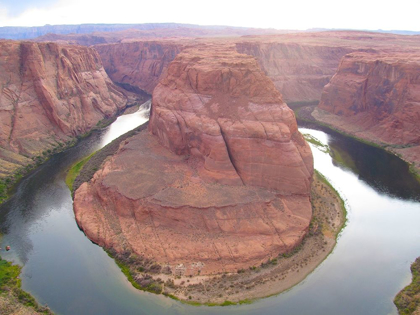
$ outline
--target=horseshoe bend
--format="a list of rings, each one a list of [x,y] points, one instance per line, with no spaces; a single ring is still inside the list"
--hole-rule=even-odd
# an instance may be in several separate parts
[[[307,235],[319,235],[320,226],[312,224],[313,214],[321,203],[327,204],[337,223],[331,234],[336,233],[343,220],[339,198],[322,182],[314,179],[313,158],[310,148],[298,130],[294,113],[286,104],[272,82],[261,70],[255,58],[236,52],[233,46],[208,44],[182,50],[171,63],[153,92],[151,116],[148,128],[121,142],[117,152],[105,160],[90,181],[83,183],[75,192],[74,209],[78,225],[91,240],[103,247],[120,262],[130,266],[132,282],[141,288],[186,299],[202,302],[223,302],[225,298],[215,294],[204,294],[202,288],[205,284],[228,276],[232,284],[242,272],[253,285],[249,292],[231,297],[233,301],[277,293],[297,283],[318,264],[323,260],[335,243],[335,237],[308,240],[295,258],[278,263],[278,257],[288,257],[298,249]],[[287,276],[296,272],[296,261],[306,262],[300,275],[291,280]],[[277,281],[285,280],[283,285],[269,286],[260,277],[273,278]],[[256,284],[267,287],[252,293]],[[259,267],[275,266],[259,272]]]

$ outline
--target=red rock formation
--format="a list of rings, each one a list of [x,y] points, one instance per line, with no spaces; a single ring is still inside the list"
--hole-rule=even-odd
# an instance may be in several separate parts
[[[254,56],[265,73],[271,79],[286,101],[311,101],[320,99],[323,87],[327,84],[335,72],[341,59],[345,54],[356,51],[371,51],[375,49],[387,49],[400,46],[408,47],[418,47],[418,43],[412,37],[364,32],[315,32],[313,33],[302,33],[231,38],[203,38],[195,40],[183,38],[152,40],[143,40],[96,46],[103,60],[105,69],[114,81],[127,83],[145,90],[150,93],[156,85],[160,76],[170,62],[185,47],[197,46],[201,43],[227,43],[235,45],[238,52]],[[180,36],[185,34],[179,31]],[[174,36],[178,35],[175,31]]]
[[[163,144],[177,154],[191,154],[205,159],[202,174],[218,182],[226,184],[244,184],[275,189],[287,193],[308,193],[312,174],[312,155],[309,148],[298,131],[296,121],[293,113],[282,100],[279,92],[259,68],[254,58],[240,54],[224,46],[220,49],[212,46],[181,53],[170,65],[167,75],[154,90],[150,129],[160,140]],[[210,56],[207,50],[212,50]]]
[[[349,47],[342,47],[343,44],[331,43],[332,46],[301,42],[294,42],[284,43],[279,40],[273,41],[269,38],[264,37],[251,40],[238,39],[232,42],[236,43],[236,50],[241,53],[251,55],[258,59],[260,66],[273,82],[286,100],[295,101],[308,101],[319,100],[323,88],[335,72],[340,60],[345,54],[355,50]],[[198,44],[191,41],[171,40],[139,41],[94,46],[101,56],[105,68],[110,77],[114,82],[127,83],[151,93],[158,82],[160,76],[178,53],[187,46],[193,46]],[[222,39],[209,39],[202,42],[222,41]]]
[[[161,75],[168,65],[182,49],[184,45],[180,42],[168,41],[163,40],[161,41],[140,41],[94,46],[100,55],[105,69],[112,80],[119,83],[126,83],[139,88],[150,94],[152,94],[154,88],[157,84]]]
[[[0,41],[0,118],[1,122],[0,145],[0,176],[8,175],[21,166],[29,163],[32,156],[41,154],[43,150],[51,149],[61,143],[88,131],[102,119],[113,115],[127,104],[127,97],[111,82],[102,66],[97,52],[90,48],[74,46],[62,46],[52,43],[39,43],[8,41]]]
[[[236,44],[236,48],[238,52],[250,55],[256,57],[261,67],[274,83],[276,87],[282,94],[286,101],[310,101],[319,100],[323,88],[334,74],[342,57],[355,49],[348,47],[323,45],[301,42],[282,42],[244,41]]]
[[[127,250],[164,264],[170,265],[172,270],[188,274],[230,272],[256,265],[291,249],[299,243],[307,232],[312,213],[309,192],[313,170],[311,150],[298,131],[293,113],[286,105],[270,80],[263,74],[254,58],[239,54],[231,47],[206,46],[181,52],[170,65],[166,74],[154,91],[150,129],[156,136],[143,132],[123,142],[118,152],[96,173],[91,181],[82,185],[75,193],[74,208],[77,222],[89,238],[100,245],[120,252]]]
[[[390,53],[352,53],[344,57],[336,74],[324,89],[318,110],[313,113],[314,117],[335,127],[352,134],[360,138],[391,147],[404,156],[407,150],[407,161],[420,163],[420,156],[418,146],[420,142],[420,59],[418,54],[412,54],[394,52]],[[405,146],[405,149],[397,149]]]

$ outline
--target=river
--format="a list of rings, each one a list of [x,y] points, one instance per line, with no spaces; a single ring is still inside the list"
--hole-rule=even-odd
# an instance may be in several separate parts
[[[327,259],[301,283],[284,293],[245,305],[222,307],[198,307],[183,304],[165,297],[139,291],[133,288],[111,258],[98,246],[90,242],[78,228],[74,219],[71,194],[64,182],[66,171],[74,162],[102,147],[123,133],[147,121],[147,104],[136,113],[119,117],[112,125],[101,131],[95,132],[72,148],[56,155],[20,183],[14,196],[0,207],[0,230],[4,235],[1,246],[11,245],[11,252],[1,251],[2,257],[23,265],[22,276],[23,289],[31,293],[42,304],[46,304],[57,314],[266,314],[317,314],[321,315],[332,314],[398,314],[392,301],[396,293],[410,281],[409,265],[420,253],[420,185],[409,172],[406,164],[391,154],[329,131],[300,127],[301,132],[310,134],[331,148],[341,159],[333,160],[330,155],[312,146],[316,168],[328,178],[344,198],[348,209],[348,222],[340,236],[336,247]]]

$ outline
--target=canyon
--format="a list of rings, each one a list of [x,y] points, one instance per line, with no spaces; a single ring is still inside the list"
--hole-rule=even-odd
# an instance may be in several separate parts
[[[178,276],[199,279],[222,273],[235,273],[271,262],[297,248],[309,232],[312,215],[313,161],[309,146],[298,131],[294,114],[286,104],[320,102],[311,115],[318,121],[351,135],[384,147],[420,169],[418,93],[419,51],[418,36],[404,36],[363,32],[328,32],[260,35],[231,33],[227,36],[212,37],[216,33],[185,30],[135,30],[89,35],[48,35],[33,42],[1,41],[0,72],[1,161],[0,176],[4,178],[65,146],[76,137],[86,134],[100,122],[114,116],[127,106],[138,102],[138,92],[153,93],[153,104],[149,130],[123,141],[117,153],[104,162],[91,180],[80,187],[75,196],[74,208],[78,224],[92,241],[106,248],[111,255],[149,263],[150,269],[164,279]],[[138,278],[139,283],[147,283],[150,279]]]
[[[199,48],[186,49],[171,62],[165,76],[154,90],[149,128],[151,134],[144,131],[122,143],[117,153],[108,160],[89,182],[82,184],[75,193],[74,208],[77,222],[89,238],[100,245],[118,252],[129,252],[156,262],[163,268],[186,275],[205,275],[231,272],[257,265],[282,253],[288,252],[301,242],[307,232],[312,214],[309,195],[313,171],[312,155],[308,145],[298,131],[294,115],[284,102],[271,81],[263,74],[254,58],[236,52],[233,47],[206,46]]]
[[[80,46],[65,46],[54,43],[41,43],[10,41],[0,41],[0,116],[1,122],[0,145],[0,177],[5,178],[43,159],[54,151],[65,146],[76,137],[87,133],[102,120],[111,117],[127,106],[128,102],[135,102],[136,96],[118,87],[110,80],[101,63],[99,55],[94,49]]]

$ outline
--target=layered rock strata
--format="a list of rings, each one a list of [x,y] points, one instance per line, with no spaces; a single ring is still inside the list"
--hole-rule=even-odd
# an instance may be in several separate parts
[[[130,252],[157,262],[174,274],[197,275],[230,272],[260,264],[268,259],[290,250],[300,243],[307,231],[312,214],[309,194],[313,171],[312,155],[309,147],[298,131],[293,113],[282,100],[279,92],[259,68],[255,58],[237,53],[232,47],[207,46],[183,51],[171,63],[165,76],[154,90],[151,120],[149,126],[150,133],[144,131],[121,144],[117,153],[105,163],[89,182],[82,184],[75,194],[74,207],[77,222],[89,238],[100,245],[118,252]]]
[[[319,105],[313,116],[317,119],[355,136],[387,147],[391,150],[400,154],[408,161],[420,164],[420,59],[417,54],[397,53],[353,53],[347,55],[342,59],[338,71],[325,88]]]
[[[156,86],[162,73],[165,71],[168,65],[183,48],[183,44],[179,42],[167,41],[138,41],[94,46],[100,55],[105,69],[112,80],[115,82],[126,84],[139,88],[147,93],[152,94],[153,90]]]
[[[91,129],[101,120],[114,115],[127,104],[127,96],[117,87],[109,79],[101,63],[99,56],[96,51],[90,48],[75,46],[63,46],[52,43],[39,43],[8,41],[0,41],[0,118],[1,122],[0,143],[0,176],[6,176],[14,172],[22,166],[32,162],[31,158],[41,155],[74,137],[85,133]]]
[[[269,79],[260,69],[254,58],[236,53],[233,49],[223,48],[219,49],[211,47],[199,48],[181,54],[171,63],[166,76],[160,82],[153,94],[153,104],[150,122],[150,129],[159,139],[162,144],[176,154],[187,154],[197,156],[203,159],[204,163],[201,175],[215,182],[226,184],[259,186],[277,190],[286,193],[299,193],[306,194],[309,190],[312,171],[312,155],[308,146],[298,131],[296,121],[293,113],[282,100],[280,94]],[[207,56],[209,48],[214,50],[213,55]]]
[[[354,50],[349,47],[320,45],[316,45],[308,43],[270,42],[244,41],[236,44],[236,48],[238,52],[254,56],[258,61],[261,67],[274,83],[276,87],[282,94],[285,100],[292,102],[312,101],[319,100],[324,87],[335,73],[341,58],[346,54]]]
[[[342,57],[349,53],[359,51],[393,51],[400,50],[407,51],[419,48],[419,44],[415,37],[354,31],[328,32],[305,32],[290,34],[276,34],[261,36],[246,36],[235,38],[198,38],[193,40],[186,38],[176,38],[184,35],[180,29],[179,33],[175,32],[170,39],[143,40],[127,37],[120,43],[100,45],[95,46],[101,55],[106,70],[114,81],[131,84],[150,93],[157,84],[160,76],[179,52],[186,47],[196,46],[202,43],[227,43],[233,45],[238,52],[254,56],[265,73],[274,83],[276,87],[283,95],[283,99],[289,102],[319,101],[323,88],[335,73]]]

